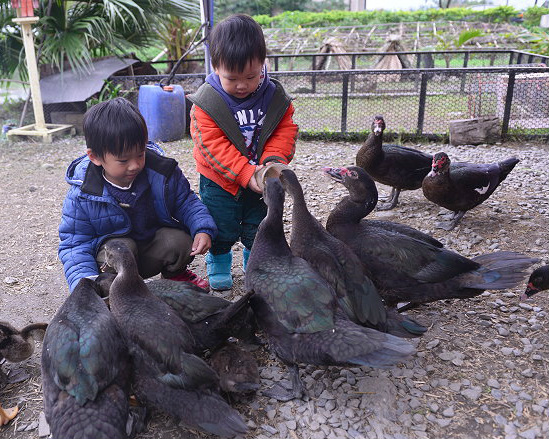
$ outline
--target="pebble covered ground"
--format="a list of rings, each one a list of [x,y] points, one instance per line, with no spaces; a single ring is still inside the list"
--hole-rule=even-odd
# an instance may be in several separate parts
[[[231,399],[250,426],[249,438],[347,438],[412,439],[449,437],[456,438],[479,438],[532,439],[549,437],[549,389],[548,296],[542,292],[524,304],[519,298],[525,283],[512,291],[490,292],[469,300],[436,302],[407,313],[430,329],[421,339],[416,339],[417,353],[407,362],[389,369],[301,367],[301,375],[309,395],[308,399],[283,403],[258,395]],[[30,322],[49,321],[68,293],[61,266],[56,255],[58,239],[57,230],[62,202],[68,187],[63,178],[67,164],[85,151],[82,138],[60,140],[51,145],[20,142],[10,146],[0,143],[0,290],[0,318],[20,327]],[[393,211],[372,213],[374,218],[403,222],[433,235],[448,247],[468,257],[498,250],[520,251],[549,263],[549,145],[531,142],[459,147],[438,144],[408,145],[432,153],[443,150],[454,160],[477,162],[494,162],[513,155],[522,160],[490,199],[465,215],[460,225],[449,233],[433,226],[446,211],[424,199],[421,190],[401,193],[399,206]],[[331,209],[347,191],[321,174],[320,167],[352,165],[360,143],[299,142],[293,166],[303,185],[309,208],[324,224]],[[39,420],[42,407],[39,351],[20,366],[31,374],[30,380],[2,389],[0,401],[4,406],[20,403],[21,413],[8,426],[0,427],[0,438],[37,438],[42,431]],[[187,432],[177,422],[161,414],[153,414],[145,432],[137,438],[208,437],[201,433]],[[260,348],[254,351],[261,368],[262,387],[287,379],[286,370],[271,354]],[[163,144],[168,155],[176,157],[195,189],[197,181],[189,140]],[[243,276],[240,271],[241,251],[236,245],[234,262],[235,288],[224,297],[235,298],[242,294]],[[203,258],[197,258],[192,266],[198,273],[205,274]],[[291,199],[287,199],[285,226],[289,233]],[[387,187],[379,186],[381,196],[390,192]],[[15,366],[4,364],[2,369],[7,370]]]

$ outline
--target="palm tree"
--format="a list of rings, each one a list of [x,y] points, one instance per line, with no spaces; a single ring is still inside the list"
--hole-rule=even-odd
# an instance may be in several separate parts
[[[179,16],[191,21],[199,21],[199,3],[195,0],[98,0],[78,1],[56,0],[40,0],[40,5],[37,15],[41,17],[35,28],[40,64],[49,64],[61,71],[66,67],[66,62],[73,70],[86,71],[90,66],[92,58],[111,54],[124,55],[158,41],[153,24],[162,22],[169,15]],[[11,0],[0,0],[0,74],[15,74],[21,55],[21,43],[19,30],[11,20],[15,15],[15,11],[9,7]]]

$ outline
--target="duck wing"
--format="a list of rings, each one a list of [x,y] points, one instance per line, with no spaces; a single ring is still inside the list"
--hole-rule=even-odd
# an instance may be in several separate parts
[[[218,383],[217,376],[203,360],[193,354],[195,350],[195,343],[193,335],[188,326],[179,318],[171,307],[155,297],[131,297],[131,302],[125,303],[132,312],[113,308],[113,311],[129,343],[131,355],[150,365],[156,372],[160,379],[171,386],[189,389],[200,387],[216,387]]]
[[[403,172],[405,174],[400,178],[403,180],[408,180],[421,183],[423,179],[431,169],[432,161],[432,155],[427,154],[415,149],[403,146],[390,144],[384,144],[382,148],[384,156],[384,161],[397,167],[399,171]]]
[[[355,252],[373,275],[377,281],[387,287],[396,288],[408,286],[410,282],[417,283],[426,283],[441,282],[473,269],[478,268],[479,264],[447,249],[437,247],[405,235],[388,232],[372,234],[368,229],[363,229],[355,236],[356,240],[350,244]]]
[[[338,305],[349,318],[357,323],[376,326],[385,322],[386,312],[383,302],[374,285],[365,273],[360,261],[348,246],[325,232],[328,236],[321,240],[315,240],[314,245],[304,245],[299,247],[299,252],[294,253],[306,260],[315,271],[333,287]]]
[[[442,243],[433,237],[414,228],[404,224],[389,221],[377,220],[368,220],[362,222],[364,228],[370,227],[383,229],[387,231],[401,234],[406,235],[410,237],[424,242],[440,248],[444,246]]]
[[[457,163],[455,167],[451,164],[450,173],[450,178],[455,189],[464,196],[473,197],[480,200],[486,199],[496,189],[500,182],[500,169],[498,164],[483,164]]]
[[[187,322],[196,323],[224,310],[231,302],[225,299],[208,294],[204,290],[189,283],[170,280],[168,279],[157,279],[146,283],[149,291],[166,303],[176,311],[178,316]]]

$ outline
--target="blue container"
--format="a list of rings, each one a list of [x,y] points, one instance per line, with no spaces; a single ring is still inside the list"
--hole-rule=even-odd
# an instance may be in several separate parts
[[[185,136],[186,113],[185,97],[183,88],[179,85],[175,85],[164,88],[158,85],[143,85],[139,87],[138,103],[138,107],[146,122],[148,133],[148,140],[153,141],[167,142],[181,139]]]

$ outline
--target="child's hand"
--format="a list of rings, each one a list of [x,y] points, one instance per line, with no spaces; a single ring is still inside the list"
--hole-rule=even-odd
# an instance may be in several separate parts
[[[248,186],[248,188],[252,190],[257,193],[262,193],[262,190],[259,185],[256,179],[259,170],[260,170],[265,166],[263,165],[257,165],[253,175],[249,181]]]
[[[205,233],[197,233],[193,241],[191,254],[189,255],[194,256],[198,254],[204,254],[210,249],[211,245],[211,238],[209,234]]]

